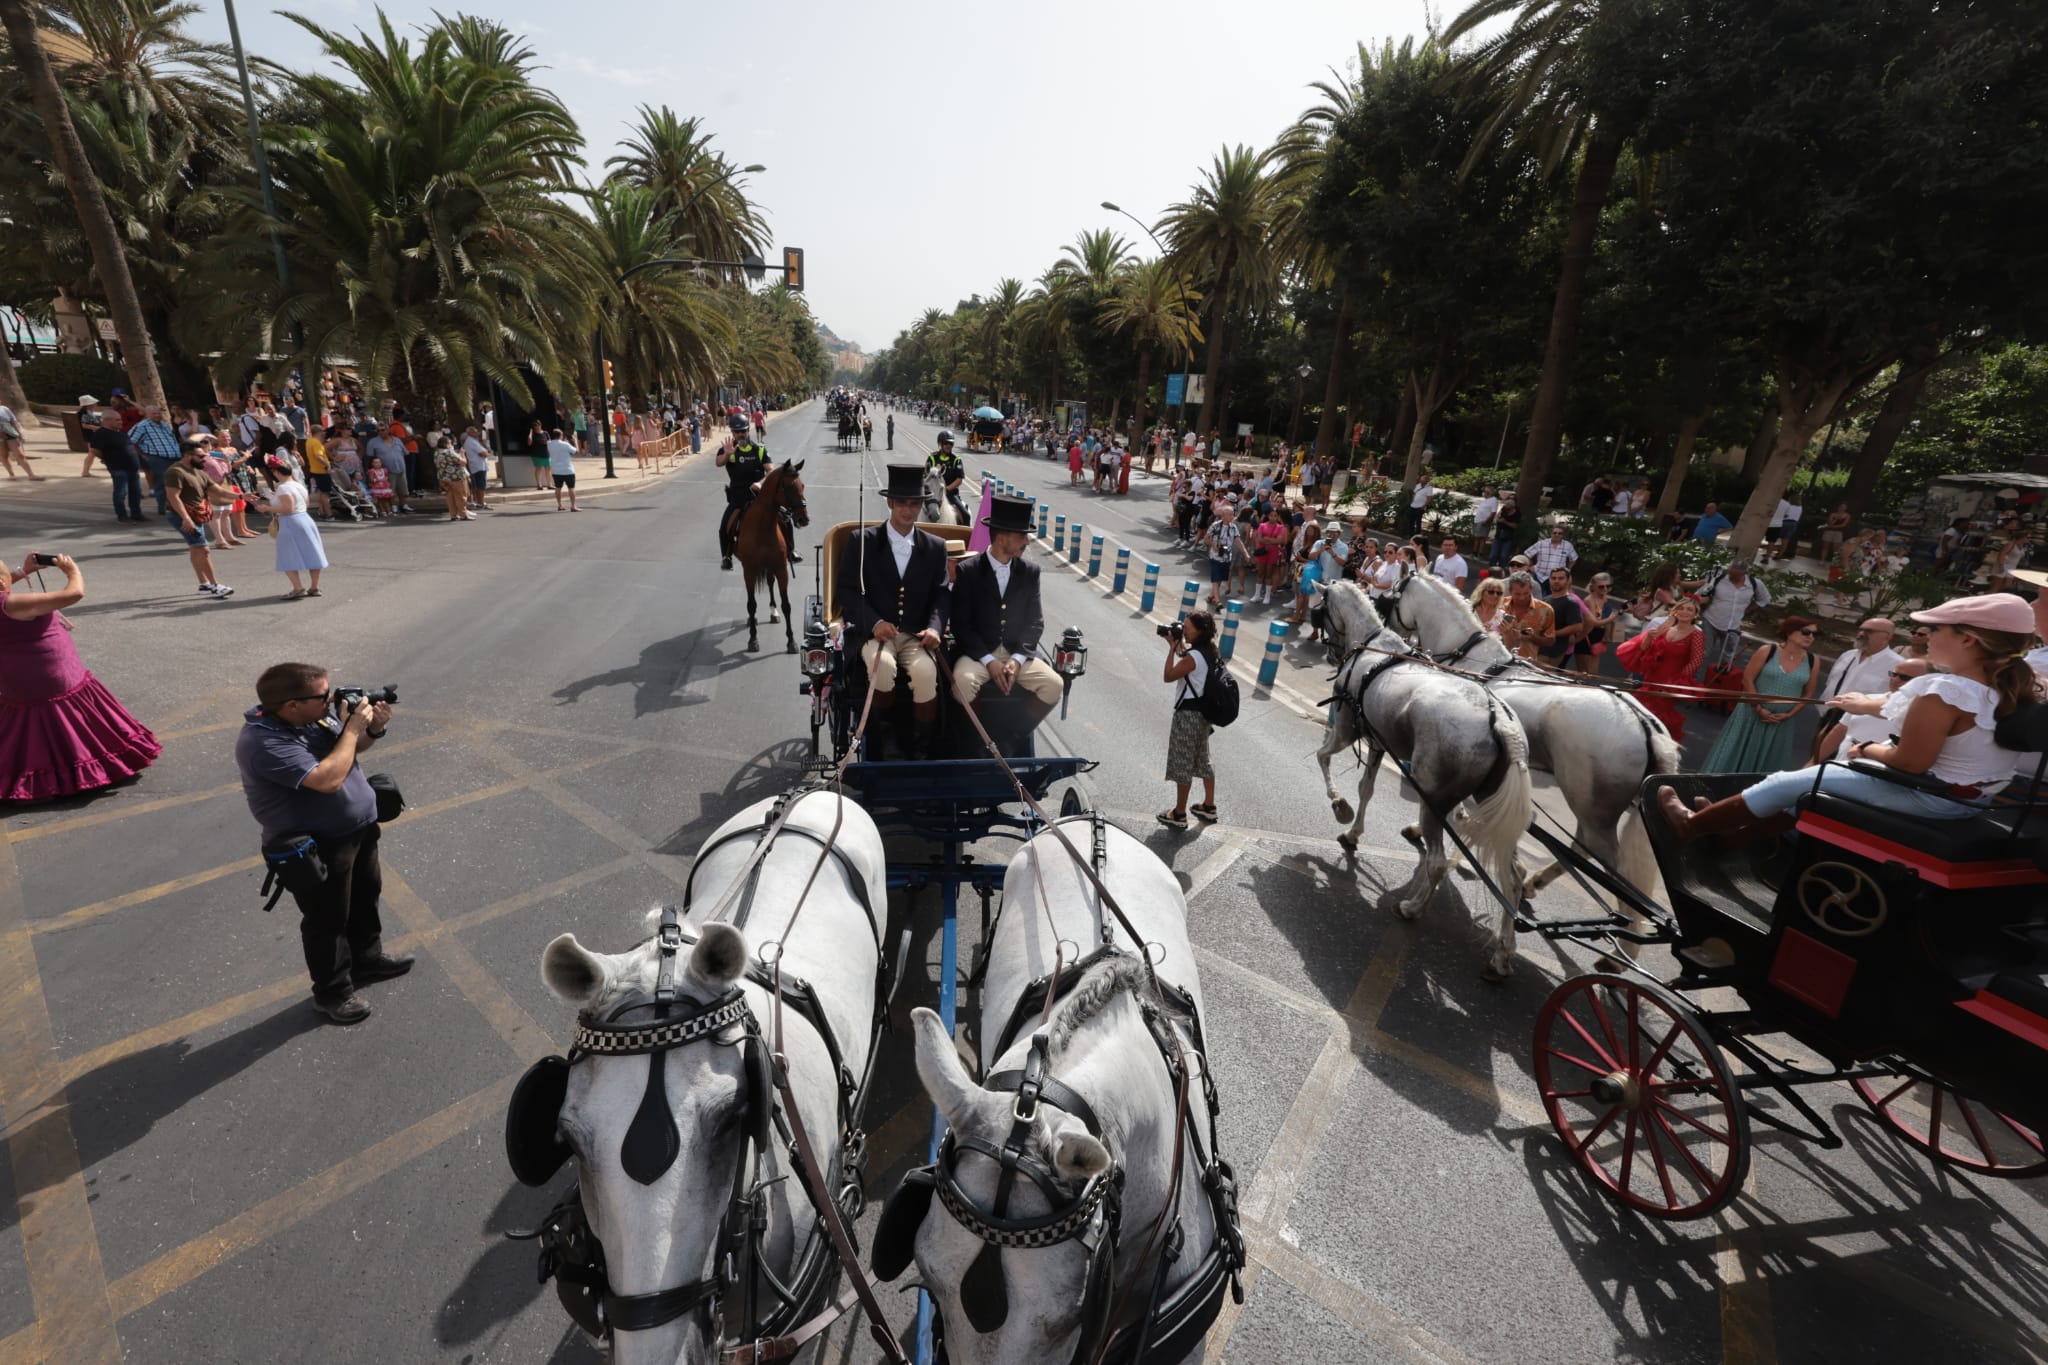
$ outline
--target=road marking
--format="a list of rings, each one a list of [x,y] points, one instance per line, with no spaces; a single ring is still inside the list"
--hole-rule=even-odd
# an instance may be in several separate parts
[[[122,1316],[138,1311],[230,1260],[266,1242],[336,1202],[394,1172],[480,1123],[495,1119],[507,1103],[518,1073],[514,1073],[341,1161],[131,1272],[113,1284],[110,1294],[116,1312]],[[71,1358],[51,1352],[51,1359],[69,1365]]]
[[[238,729],[245,723],[238,715],[235,719],[227,720],[175,730],[154,732],[158,742],[166,742],[234,729]]]
[[[538,1023],[475,957],[463,941],[453,934],[432,932],[442,927],[441,920],[398,873],[386,870],[383,899],[414,934],[421,935],[426,950],[464,996],[522,1062],[529,1064],[544,1056],[565,1051],[547,1029]]]
[[[1422,1365],[1474,1365],[1475,1358],[1332,1272],[1316,1260],[1284,1242],[1274,1240],[1260,1247],[1259,1257],[1273,1274],[1335,1317],[1379,1345],[1387,1347],[1404,1359]]]
[[[11,839],[0,829],[0,1115],[4,1115],[29,1290],[39,1328],[34,1341],[36,1350],[66,1365],[120,1365],[123,1355],[63,1084],[54,1033],[42,987]]]

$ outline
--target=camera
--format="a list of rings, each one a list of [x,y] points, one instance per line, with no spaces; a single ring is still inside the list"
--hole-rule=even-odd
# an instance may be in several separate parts
[[[360,687],[337,687],[332,690],[332,704],[336,713],[344,719],[353,711],[359,702],[371,704],[382,703],[396,705],[398,698],[396,685],[389,684],[373,690]]]
[[[1171,624],[1155,626],[1157,638],[1178,640],[1182,638],[1182,625],[1177,622]]]
[[[32,552],[27,555],[25,566],[30,572],[47,567],[55,567],[56,554],[44,552]]]

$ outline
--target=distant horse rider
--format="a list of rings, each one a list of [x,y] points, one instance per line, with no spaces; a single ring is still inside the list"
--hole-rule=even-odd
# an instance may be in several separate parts
[[[950,611],[945,543],[916,525],[924,506],[921,469],[915,465],[889,465],[887,487],[881,491],[889,506],[889,521],[863,528],[845,547],[836,578],[841,607],[852,638],[862,641],[859,655],[874,687],[885,697],[895,691],[899,667],[909,677],[913,703],[912,758],[931,758],[938,717],[937,665],[930,651],[938,648]]]
[[[768,451],[751,438],[749,417],[739,412],[729,416],[730,439],[715,455],[715,464],[724,468],[728,477],[727,508],[718,526],[722,570],[732,571],[740,518],[757,493],[769,467]],[[786,512],[777,512],[782,519],[786,542],[790,547],[789,562],[800,563],[802,558],[796,551],[795,528]]]
[[[1040,594],[1040,569],[1022,558],[1031,532],[1033,505],[1028,499],[997,495],[992,498],[991,515],[982,522],[991,530],[989,548],[961,562],[952,594],[951,627],[958,654],[953,673],[955,688],[963,704],[973,706],[990,686],[1005,697],[1020,691],[1029,695],[1022,708],[1023,724],[1014,736],[991,733],[1008,752],[1009,743],[1036,728],[1059,703],[1063,687],[1060,675],[1038,655],[1044,620]]]
[[[961,524],[972,525],[972,519],[963,502],[961,490],[964,479],[964,466],[954,453],[954,436],[948,431],[941,431],[937,437],[937,447],[928,458],[927,464],[930,471],[935,474],[943,491],[943,497],[960,512]]]

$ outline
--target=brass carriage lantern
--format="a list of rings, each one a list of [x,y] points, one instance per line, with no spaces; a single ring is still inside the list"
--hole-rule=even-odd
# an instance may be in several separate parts
[[[804,634],[801,664],[803,673],[813,679],[823,678],[831,672],[831,665],[826,628],[821,620],[813,616],[807,625]]]

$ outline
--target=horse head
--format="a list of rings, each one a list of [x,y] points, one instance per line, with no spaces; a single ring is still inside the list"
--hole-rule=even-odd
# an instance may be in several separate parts
[[[764,484],[763,494],[773,493],[778,508],[789,513],[795,525],[801,527],[808,525],[808,512],[804,485],[800,475],[804,461],[786,461],[771,472],[770,479],[773,484]]]
[[[723,1283],[720,1262],[730,1197],[740,1181],[749,1123],[772,1099],[760,1093],[759,1040],[750,1038],[734,1003],[749,951],[743,934],[728,924],[707,923],[672,979],[674,1000],[663,1008],[656,999],[663,952],[660,935],[621,955],[593,953],[567,932],[546,945],[541,957],[541,976],[549,992],[578,1009],[577,1052],[570,1066],[557,1129],[576,1157],[585,1214],[604,1251],[613,1360],[621,1365],[670,1365],[714,1359]]]
[[[1450,584],[1429,574],[1410,574],[1380,602],[1387,625],[1413,641],[1425,651],[1438,652],[1451,650],[1480,630],[1478,619],[1469,602]]]
[[[1341,580],[1321,585],[1317,596],[1312,599],[1311,610],[1321,610],[1324,614],[1318,626],[1324,633],[1331,663],[1339,662],[1350,650],[1363,644],[1383,629],[1383,622],[1366,591],[1353,582]]]
[[[990,1087],[975,1083],[935,1013],[914,1010],[918,1075],[950,1128],[935,1165],[893,1196],[875,1241],[877,1273],[893,1278],[912,1255],[943,1319],[948,1358],[964,1365],[1031,1365],[1090,1360],[1106,1334],[1142,1315],[1150,1269],[1140,1264],[1171,1183],[1174,1096],[1128,981],[1134,957],[1096,967],[1070,994],[1049,1027],[1011,1048],[992,1068]],[[1136,1131],[1155,1135],[1161,1148],[1136,1155],[1120,1147]],[[1187,1226],[1190,1244],[1204,1246],[1208,1228]]]

